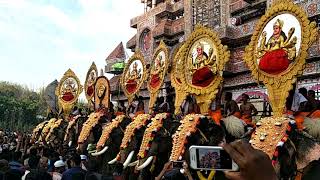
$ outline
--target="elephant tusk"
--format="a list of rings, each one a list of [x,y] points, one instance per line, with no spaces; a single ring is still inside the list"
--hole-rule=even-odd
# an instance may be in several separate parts
[[[131,151],[128,156],[127,158],[123,164],[123,169],[127,168],[128,165],[131,161],[133,157],[134,153],[134,151]]]
[[[138,161],[139,160],[135,161],[127,165],[130,167],[136,166],[138,163]]]
[[[69,141],[68,146],[71,147],[72,143],[72,141]]]
[[[92,156],[99,156],[103,154],[108,150],[108,146],[104,147],[101,151],[97,152],[91,153]]]
[[[117,157],[112,160],[107,163],[110,164],[110,165],[115,163],[117,161]]]
[[[143,169],[149,165],[153,160],[153,156],[152,156],[148,157],[148,158],[143,164],[138,167],[137,168],[138,172],[139,171]]]

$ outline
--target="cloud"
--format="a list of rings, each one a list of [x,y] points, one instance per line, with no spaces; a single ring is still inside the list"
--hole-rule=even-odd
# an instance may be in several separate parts
[[[1,63],[0,70],[0,80],[13,81],[36,89],[50,83],[54,79],[60,79],[65,71],[69,68],[73,69],[83,83],[87,71],[93,60],[97,64],[98,68],[104,68],[106,56],[113,50],[120,41],[127,42],[134,34],[136,30],[130,28],[130,19],[143,13],[143,6],[138,1],[126,0],[97,0],[91,1],[87,0],[69,1],[59,0],[51,1],[47,0],[43,1],[23,0],[0,0],[0,59]]]

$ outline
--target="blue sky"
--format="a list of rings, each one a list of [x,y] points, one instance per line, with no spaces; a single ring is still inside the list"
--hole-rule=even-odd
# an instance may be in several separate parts
[[[70,68],[75,72],[83,84],[87,70],[94,60],[99,69],[104,68],[107,55],[115,48],[118,43],[122,41],[125,43],[135,34],[136,30],[130,28],[130,19],[143,13],[143,6],[139,0],[0,0],[0,81],[9,81],[25,85],[36,90],[48,84],[55,79],[60,79],[65,71]]]

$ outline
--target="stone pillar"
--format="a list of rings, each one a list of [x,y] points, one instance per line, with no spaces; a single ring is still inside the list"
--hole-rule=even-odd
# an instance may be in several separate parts
[[[148,9],[147,5],[147,1],[145,0],[144,3],[144,9],[146,13],[147,11],[147,7]]]
[[[152,0],[152,7],[153,9],[156,5],[156,0]]]
[[[187,39],[190,34],[191,34],[193,30],[192,21],[192,14],[193,16],[192,7],[192,1],[194,0],[184,0],[184,13],[185,29],[185,36],[184,34],[185,38],[183,39]]]

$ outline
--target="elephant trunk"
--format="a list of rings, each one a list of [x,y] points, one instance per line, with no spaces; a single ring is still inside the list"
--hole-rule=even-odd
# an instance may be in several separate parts
[[[105,147],[100,151],[92,153],[90,154],[93,156],[99,156],[103,154],[108,150],[108,146]]]
[[[139,171],[143,169],[149,165],[153,160],[153,158],[155,157],[151,156],[149,157],[148,157],[146,161],[141,165],[138,167],[137,168],[138,172]]]
[[[133,157],[134,153],[134,151],[131,151],[128,156],[123,165],[123,169],[127,168],[127,167],[131,161]]]

